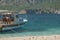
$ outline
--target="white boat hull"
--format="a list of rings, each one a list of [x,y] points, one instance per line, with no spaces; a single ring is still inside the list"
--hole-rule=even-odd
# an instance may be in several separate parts
[[[20,27],[22,26],[16,26],[12,27],[5,27],[1,29],[3,30],[8,30],[15,29]]]
[[[7,25],[3,25],[2,31],[3,30],[8,30],[17,28],[22,27],[21,25],[25,24],[28,20],[25,19],[26,21],[23,20],[23,22],[16,24]]]

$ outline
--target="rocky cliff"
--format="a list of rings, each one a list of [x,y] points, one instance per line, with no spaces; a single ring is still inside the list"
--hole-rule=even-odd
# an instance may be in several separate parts
[[[0,9],[6,9],[13,10],[26,9],[30,9],[28,8],[32,9],[43,8],[52,8],[59,9],[60,8],[59,4],[60,6],[60,0],[0,0]]]

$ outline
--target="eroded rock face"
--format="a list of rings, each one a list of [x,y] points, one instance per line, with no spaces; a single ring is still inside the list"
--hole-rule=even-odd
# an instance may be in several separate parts
[[[11,3],[9,4],[13,3],[11,4],[17,3],[15,4],[24,3],[34,3],[32,2],[37,3],[43,0],[0,0],[0,3],[7,3],[5,4],[9,3],[7,4]]]
[[[31,9],[44,8],[50,8],[48,7],[56,9],[60,9],[59,4],[60,6],[60,0],[56,1],[58,0],[0,0],[0,9],[5,9],[12,10],[16,10],[27,9]]]
[[[21,14],[26,14],[26,10],[22,10],[18,13]]]
[[[46,2],[50,3],[55,2],[57,1],[55,0],[0,0],[0,5],[27,5],[31,4],[29,5],[34,4],[32,5],[36,4]],[[59,1],[60,1],[60,0],[57,0]]]

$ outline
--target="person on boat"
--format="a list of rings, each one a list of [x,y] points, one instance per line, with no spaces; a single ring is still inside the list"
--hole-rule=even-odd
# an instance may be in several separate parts
[[[7,22],[6,18],[2,18],[2,22],[6,24],[6,20]]]
[[[11,19],[8,17],[6,17],[6,22],[7,24],[11,24]]]

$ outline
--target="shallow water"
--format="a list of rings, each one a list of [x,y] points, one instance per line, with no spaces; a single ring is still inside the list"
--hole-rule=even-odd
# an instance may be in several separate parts
[[[6,30],[1,32],[3,33],[0,33],[0,37],[8,37],[21,36],[38,36],[43,35],[41,36],[46,35],[52,35],[56,34],[59,35],[60,33],[60,15],[56,14],[40,14],[42,15],[38,14],[30,14],[32,15],[28,14],[27,13],[28,19],[29,21],[25,24],[20,26],[22,27],[11,30]],[[20,16],[20,15],[19,14],[19,16]]]

